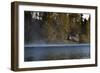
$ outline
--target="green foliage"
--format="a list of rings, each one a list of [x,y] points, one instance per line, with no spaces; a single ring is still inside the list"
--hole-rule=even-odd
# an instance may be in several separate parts
[[[38,12],[39,14],[38,16],[42,18],[41,20],[36,20],[38,22],[41,22],[39,21],[44,22],[41,25],[41,33],[46,42],[51,43],[67,43],[71,42],[82,43],[89,43],[90,39],[90,18],[87,20],[86,21],[85,25],[83,25],[84,21],[83,23],[82,19],[83,21],[82,14],[76,13],[63,13],[47,12]],[[36,19],[32,18],[32,16],[31,12],[26,12],[25,15],[25,37],[26,35],[25,40],[28,41],[34,37],[31,35],[34,35],[30,32],[34,32],[32,30],[32,25],[35,25],[33,24],[32,24],[32,20],[34,20]],[[84,29],[84,34],[83,32]],[[86,30],[85,28],[86,26]],[[70,38],[71,36],[71,40]],[[33,28],[34,30],[34,27]],[[30,36],[27,36],[28,35]]]
[[[80,34],[80,43],[89,43],[90,41],[90,16],[88,20],[86,20],[86,23],[85,27],[87,28],[84,29],[84,33]],[[82,27],[83,29],[83,26]],[[82,32],[82,31],[81,30],[81,32]]]

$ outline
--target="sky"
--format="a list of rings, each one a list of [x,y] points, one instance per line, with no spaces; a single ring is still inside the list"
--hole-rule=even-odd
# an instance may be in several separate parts
[[[84,19],[88,20],[89,16],[89,14],[84,13],[83,16]],[[33,18],[36,18],[35,15],[36,17],[35,13],[36,15],[35,11],[33,14]],[[37,19],[39,19],[38,17]],[[38,15],[39,15],[39,14],[38,13]]]
[[[88,21],[89,15],[90,14],[83,14],[83,18],[85,19],[85,17]]]

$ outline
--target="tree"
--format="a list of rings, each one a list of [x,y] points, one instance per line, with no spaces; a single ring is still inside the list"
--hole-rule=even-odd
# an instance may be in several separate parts
[[[80,40],[79,42],[82,43],[89,43],[90,41],[90,15],[88,19],[84,18],[85,19],[81,18],[81,27]]]
[[[24,14],[25,17],[24,18],[25,27],[24,25],[25,32],[24,33],[25,39],[25,43],[29,43],[32,38],[31,31],[32,33],[31,29],[32,21],[32,16],[30,11],[25,11]]]

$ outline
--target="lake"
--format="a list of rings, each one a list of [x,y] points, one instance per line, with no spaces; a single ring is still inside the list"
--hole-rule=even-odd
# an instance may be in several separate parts
[[[39,44],[35,45],[25,45],[24,50],[24,61],[40,61],[53,60],[57,60],[72,59],[85,59],[90,58],[90,44],[66,44],[68,45],[64,44],[55,44],[51,45],[53,44],[49,45],[40,45],[42,44],[38,45]]]

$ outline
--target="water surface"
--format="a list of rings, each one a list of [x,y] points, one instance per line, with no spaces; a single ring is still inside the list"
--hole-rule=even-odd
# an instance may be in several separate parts
[[[53,60],[57,60],[72,59],[85,59],[90,58],[90,45],[88,44],[66,44],[68,45],[63,44],[55,45],[57,44],[53,45],[25,45],[24,56],[24,61],[38,61]]]

